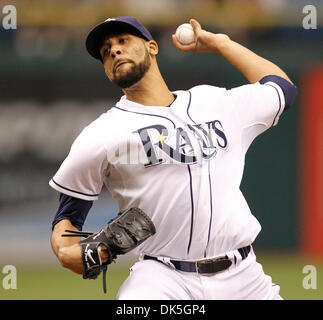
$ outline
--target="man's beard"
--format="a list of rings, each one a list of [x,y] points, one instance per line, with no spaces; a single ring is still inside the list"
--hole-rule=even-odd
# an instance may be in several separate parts
[[[143,77],[149,69],[151,64],[148,53],[146,50],[144,60],[136,65],[135,64],[131,66],[130,70],[125,73],[126,74],[122,74],[118,77],[116,77],[111,81],[115,84],[124,89],[130,87],[142,79]]]

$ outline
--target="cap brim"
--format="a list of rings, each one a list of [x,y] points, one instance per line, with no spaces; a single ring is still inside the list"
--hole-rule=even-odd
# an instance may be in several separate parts
[[[130,33],[145,39],[148,40],[147,38],[134,27],[127,23],[120,21],[106,21],[99,24],[94,27],[89,33],[86,39],[86,48],[90,55],[97,59],[102,60],[100,53],[100,49],[104,39],[104,37],[110,33],[118,31],[121,33],[126,31]]]

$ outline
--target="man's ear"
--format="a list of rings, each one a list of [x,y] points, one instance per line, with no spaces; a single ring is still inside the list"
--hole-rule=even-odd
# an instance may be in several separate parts
[[[147,47],[147,51],[148,49],[149,54],[156,56],[158,54],[158,50],[159,50],[157,42],[153,40],[149,40],[151,41],[147,41],[146,45]]]

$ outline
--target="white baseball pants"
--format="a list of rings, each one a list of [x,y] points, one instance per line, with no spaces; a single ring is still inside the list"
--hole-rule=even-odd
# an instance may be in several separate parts
[[[231,265],[228,269],[209,276],[203,275],[196,273],[179,271],[158,261],[152,260],[141,260],[135,263],[130,269],[130,274],[120,288],[116,298],[119,300],[281,300],[279,293],[280,287],[272,283],[271,277],[265,274],[261,265],[256,261],[256,257],[252,248],[247,258]]]

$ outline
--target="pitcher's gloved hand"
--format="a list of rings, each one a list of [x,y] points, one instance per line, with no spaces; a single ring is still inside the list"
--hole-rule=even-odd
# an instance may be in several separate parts
[[[107,270],[107,266],[116,259],[117,255],[124,254],[138,246],[151,236],[156,233],[155,226],[149,217],[139,208],[131,208],[119,213],[117,217],[109,221],[105,228],[96,233],[92,233],[79,231],[65,230],[71,234],[65,234],[62,236],[82,236],[87,238],[80,241],[84,270],[83,279],[96,279],[99,274],[103,271],[103,278],[104,292],[106,292],[105,275]],[[100,252],[102,250],[101,256],[107,256],[107,261],[101,261]]]

